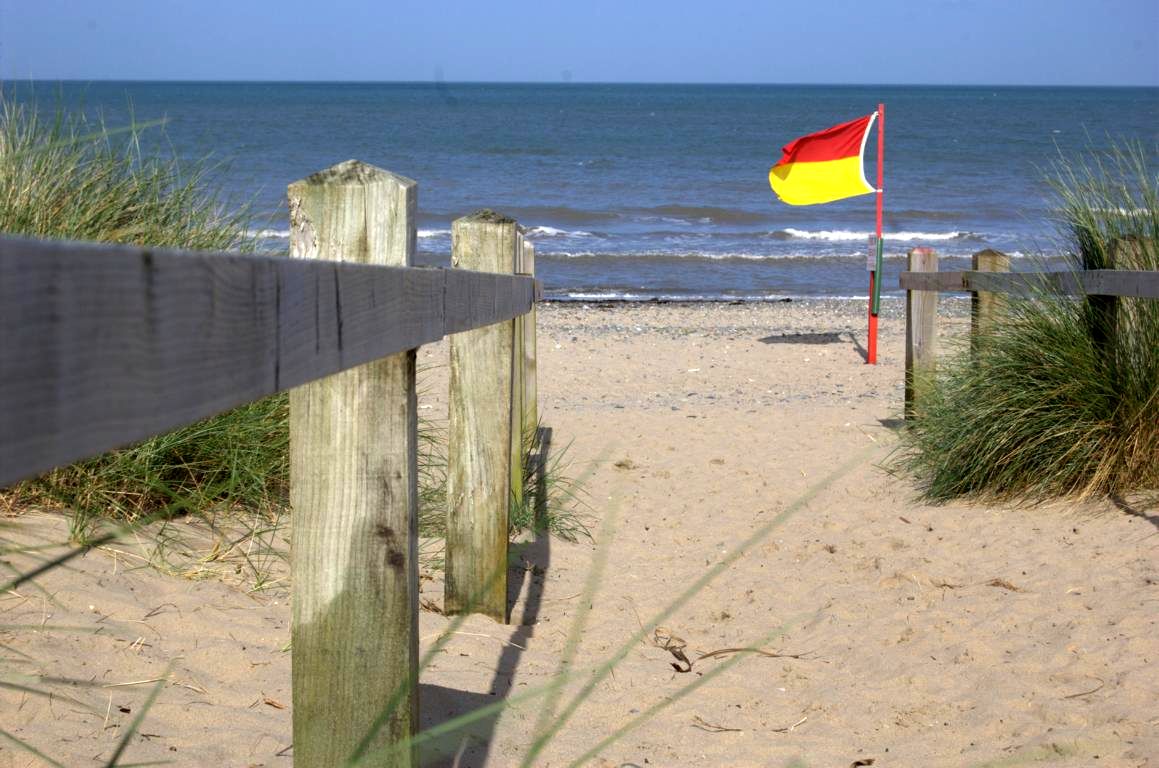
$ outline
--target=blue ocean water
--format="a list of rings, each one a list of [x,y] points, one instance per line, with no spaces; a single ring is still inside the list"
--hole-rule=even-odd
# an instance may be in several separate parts
[[[537,247],[537,268],[551,298],[762,298],[865,295],[867,238],[875,226],[872,195],[820,206],[792,207],[777,202],[767,185],[767,171],[794,137],[872,112],[879,101],[886,103],[885,214],[886,292],[894,291],[907,248],[933,245],[947,260],[945,269],[963,268],[970,254],[989,246],[1019,257],[1058,252],[1045,171],[1058,156],[1075,157],[1089,146],[1105,147],[1109,139],[1142,141],[1152,151],[1159,142],[1159,88],[1119,88],[788,86],[416,83],[412,84],[101,82],[93,83],[6,83],[7,94],[51,108],[60,102],[101,114],[110,127],[165,118],[165,129],[147,132],[145,149],[215,162],[214,178],[234,200],[252,202],[264,222],[254,232],[265,249],[285,250],[288,229],[284,199],[286,184],[342,160],[355,157],[419,181],[420,261],[447,264],[452,219],[486,206],[517,217]],[[872,138],[866,152],[867,179],[875,180],[876,141]]]

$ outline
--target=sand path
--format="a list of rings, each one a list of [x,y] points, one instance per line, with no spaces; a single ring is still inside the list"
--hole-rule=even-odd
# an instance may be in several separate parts
[[[1159,765],[1159,520],[1106,507],[1058,504],[1032,510],[916,503],[911,486],[876,468],[896,439],[890,426],[901,410],[902,328],[894,305],[886,310],[879,367],[864,367],[855,338],[864,343],[860,304],[820,303],[746,306],[545,307],[540,314],[540,384],[543,420],[585,486],[597,544],[531,540],[513,548],[513,625],[470,617],[423,674],[422,707],[428,726],[486,703],[531,692],[554,678],[573,620],[585,622],[573,683],[553,710],[563,710],[580,682],[696,580],[714,572],[711,581],[663,621],[665,639],[694,662],[690,672],[649,632],[593,690],[535,764],[562,767],[653,706],[671,703],[600,753],[593,765],[622,766],[873,766]],[[202,566],[228,579],[186,580],[139,567],[146,540],[88,556],[16,593],[0,596],[0,623],[101,629],[99,633],[0,629],[5,659],[18,659],[22,671],[92,680],[92,687],[54,686],[75,702],[0,689],[0,726],[68,765],[106,760],[151,684],[173,662],[172,676],[126,756],[133,761],[167,759],[178,765],[291,765],[287,590],[278,565],[265,589],[252,594],[227,582],[247,583],[236,553]],[[432,759],[463,765],[517,766],[546,707],[540,696],[428,751]],[[64,530],[58,517],[25,516],[16,535],[51,538]],[[425,649],[448,627],[449,619],[424,610],[420,626]],[[697,661],[702,652],[752,646],[803,658],[722,655]],[[607,565],[591,604],[579,605],[589,572],[604,557]],[[0,766],[38,763],[3,745]],[[441,600],[437,574],[427,574],[423,598]],[[422,350],[427,362],[445,360],[445,345]],[[425,413],[440,414],[442,398],[427,396]],[[429,391],[440,392],[443,372],[432,370]],[[962,328],[961,306],[948,329]]]

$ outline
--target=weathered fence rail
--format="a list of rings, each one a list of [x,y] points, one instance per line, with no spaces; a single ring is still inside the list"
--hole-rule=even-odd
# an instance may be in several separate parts
[[[1039,294],[1045,290],[1060,294],[1080,296],[1091,295],[1159,299],[1159,272],[1131,270],[1089,270],[1081,272],[1041,272],[1019,273],[977,271],[933,272],[906,271],[900,274],[900,288],[913,291],[973,292],[982,291],[1028,296]]]
[[[486,211],[454,222],[453,269],[414,268],[417,186],[413,181],[351,160],[290,185],[291,258],[181,251],[0,237],[0,488],[50,469],[195,422],[276,392],[290,390],[293,615],[292,630],[294,757],[303,766],[338,766],[369,754],[360,765],[413,765],[414,752],[389,750],[418,728],[417,439],[415,348],[451,335],[452,351],[447,609],[451,612],[479,611],[506,620],[507,513],[515,483],[522,484],[522,437],[536,413],[534,306],[541,292],[533,276],[533,252],[514,222]]]
[[[58,466],[189,424],[267,395],[469,329],[512,319],[529,311],[537,295],[534,278],[441,269],[388,267],[222,253],[186,252],[107,245],[0,237],[0,487]]]
[[[1009,257],[996,251],[988,250],[974,254],[972,271],[939,272],[937,255],[930,248],[913,248],[909,253],[908,270],[901,273],[899,283],[907,292],[905,390],[905,415],[912,418],[923,395],[921,390],[935,366],[937,292],[970,292],[974,294],[972,302],[972,338],[993,321],[1002,295],[1029,297],[1051,294],[1084,297],[1106,317],[1100,333],[1113,334],[1115,303],[1120,297],[1159,300],[1159,271],[1104,269],[1077,271],[1011,273]],[[1102,338],[1099,343],[1107,344],[1110,338]]]

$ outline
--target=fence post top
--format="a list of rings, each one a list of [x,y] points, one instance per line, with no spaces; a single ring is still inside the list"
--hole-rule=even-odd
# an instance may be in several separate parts
[[[489,209],[482,209],[455,220],[454,224],[507,224],[514,225],[517,223],[515,219],[499,212]]]
[[[930,255],[935,253],[935,249],[931,247],[921,246],[916,246],[918,247],[911,248],[908,253],[914,255]]]
[[[995,256],[1004,258],[1008,258],[1007,254],[997,250],[989,248],[987,248],[972,254],[976,257],[989,256]]]
[[[417,182],[411,179],[354,159],[350,159],[317,172],[290,184],[289,188],[324,186],[365,186],[373,184],[392,184],[404,188],[417,187]]]

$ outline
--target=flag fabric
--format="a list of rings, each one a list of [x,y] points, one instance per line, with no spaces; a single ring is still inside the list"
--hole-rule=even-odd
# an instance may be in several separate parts
[[[779,199],[790,205],[807,205],[825,203],[849,197],[877,192],[864,177],[863,159],[866,142],[877,113],[875,113],[798,138],[783,147],[781,160],[769,170],[769,183]]]

